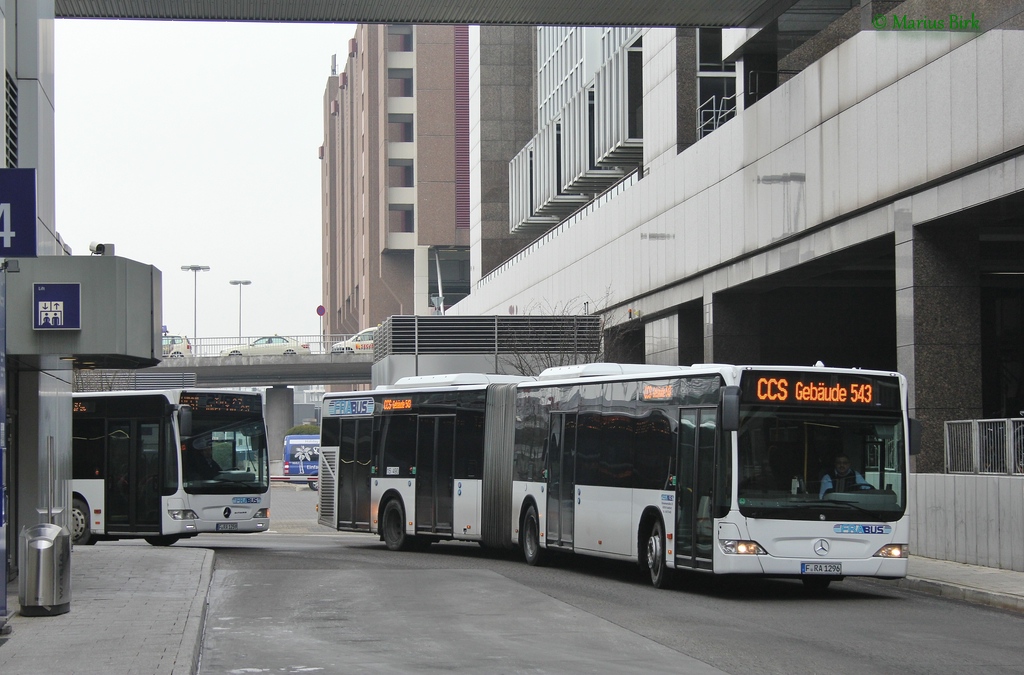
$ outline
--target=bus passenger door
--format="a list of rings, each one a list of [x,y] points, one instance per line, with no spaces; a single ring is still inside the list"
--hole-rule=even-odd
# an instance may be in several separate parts
[[[107,427],[108,449],[108,460],[105,501],[107,533],[159,533],[161,524],[161,441],[160,424],[158,420],[134,423],[130,420],[110,420]]]
[[[454,443],[455,415],[420,415],[418,419],[416,469],[416,532],[452,534],[454,469]]]
[[[340,428],[339,451],[337,464],[338,500],[338,528],[362,531],[369,531],[370,511],[370,477],[372,461],[372,446],[371,441],[372,419],[342,419]]]
[[[572,546],[573,536],[575,496],[575,459],[577,414],[552,414],[547,457],[547,515],[546,538],[548,546]]]
[[[678,433],[679,473],[676,490],[676,514],[675,553],[677,565],[685,567],[708,569],[712,568],[713,516],[713,489],[716,429],[716,412],[714,408],[693,408],[680,410]]]

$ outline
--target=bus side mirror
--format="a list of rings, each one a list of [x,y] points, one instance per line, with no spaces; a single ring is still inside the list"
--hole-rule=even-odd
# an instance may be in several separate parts
[[[192,411],[190,406],[186,405],[181,405],[178,411],[178,420],[179,434],[182,436],[192,436]]]
[[[739,415],[740,389],[738,386],[732,385],[723,388],[721,396],[721,400],[722,418],[721,422],[723,430],[727,432],[738,431],[739,427],[740,413]]]
[[[920,452],[922,428],[920,421],[914,418],[909,418],[909,455],[916,455]]]

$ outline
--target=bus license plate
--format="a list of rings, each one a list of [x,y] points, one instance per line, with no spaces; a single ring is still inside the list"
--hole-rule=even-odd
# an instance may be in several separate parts
[[[806,574],[811,575],[815,574],[830,575],[842,575],[842,563],[811,563],[805,562],[801,564],[801,574]]]
[[[238,531],[238,523],[216,523],[216,531]]]

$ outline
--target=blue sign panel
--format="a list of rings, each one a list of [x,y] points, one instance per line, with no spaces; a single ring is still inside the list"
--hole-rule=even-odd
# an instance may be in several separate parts
[[[355,398],[349,399],[328,399],[328,408],[326,414],[328,416],[372,415],[374,410],[375,404],[373,398]]]
[[[0,174],[0,257],[36,257],[37,251],[36,230],[37,226],[36,195],[36,178],[35,169],[1,169]]]
[[[6,542],[6,514],[4,510],[4,505],[6,501],[4,470],[6,459],[7,450],[5,446],[6,430],[6,272],[0,271],[0,627],[2,627],[7,613],[7,596],[6,581],[8,576]]]
[[[33,328],[39,330],[81,330],[81,312],[80,283],[35,283],[33,287]]]

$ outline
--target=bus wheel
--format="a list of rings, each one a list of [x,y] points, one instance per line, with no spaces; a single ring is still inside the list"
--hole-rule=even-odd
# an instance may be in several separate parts
[[[89,512],[87,504],[80,498],[73,499],[72,514],[72,540],[73,544],[82,545],[92,545],[96,541],[91,532],[89,520]]]
[[[392,499],[387,504],[384,510],[382,526],[383,538],[388,549],[393,551],[406,550],[409,539],[406,535],[404,510],[398,500]]]
[[[669,574],[665,559],[665,542],[664,529],[660,520],[655,520],[651,528],[645,549],[645,567],[649,573],[650,582],[656,588],[663,588],[667,585]]]
[[[317,491],[318,489],[318,481],[316,480],[308,480],[308,485],[311,490]]]
[[[146,542],[153,546],[158,546],[163,547],[172,545],[180,539],[180,535],[163,535],[159,536],[148,536],[144,538]]]
[[[524,555],[525,560],[529,566],[543,565],[545,556],[544,555],[545,551],[540,547],[539,536],[540,529],[539,522],[539,518],[535,506],[531,505],[528,508],[523,520],[521,539],[521,545]]]

